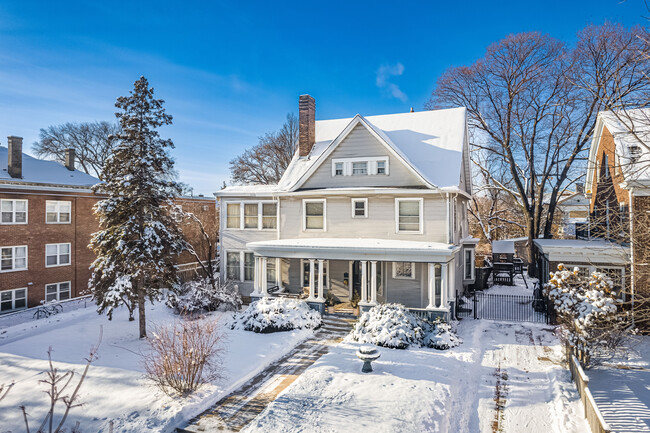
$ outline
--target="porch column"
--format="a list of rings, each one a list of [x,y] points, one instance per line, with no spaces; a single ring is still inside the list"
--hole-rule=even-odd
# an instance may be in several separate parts
[[[432,309],[436,308],[435,303],[435,263],[428,263],[428,302],[427,309]]]
[[[268,284],[267,279],[267,257],[262,257],[261,260],[262,265],[261,268],[261,288],[262,296],[266,297],[268,294],[267,288]]]
[[[259,278],[260,266],[260,262],[259,257],[255,256],[254,259],[254,289],[252,294],[250,295],[254,296],[259,295],[260,291],[260,283]]]
[[[360,261],[361,269],[361,298],[360,302],[365,303],[367,303],[367,261]]]
[[[441,294],[440,298],[441,302],[440,308],[447,308],[447,302],[448,288],[447,286],[448,282],[447,273],[448,264],[441,264]]]
[[[316,298],[320,301],[324,301],[323,284],[324,268],[323,270],[324,264],[324,260],[320,259],[318,261],[318,298]]]
[[[375,261],[371,261],[371,271],[370,269],[371,277],[371,296],[370,303],[373,304],[377,304],[377,275],[376,270],[377,262]]]
[[[281,258],[277,258],[275,259],[276,267],[276,279],[275,283],[278,288],[282,288],[282,260]]]
[[[309,259],[309,295],[308,300],[311,301],[315,300],[315,289],[314,285],[315,275],[314,276],[315,270],[315,260],[313,259]]]

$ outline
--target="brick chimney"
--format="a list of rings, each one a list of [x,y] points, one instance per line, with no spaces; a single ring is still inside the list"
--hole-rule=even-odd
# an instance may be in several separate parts
[[[66,149],[65,150],[65,166],[68,170],[73,171],[75,170],[75,162],[76,152],[74,148],[68,148]]]
[[[299,100],[299,157],[307,157],[309,154],[315,142],[315,100],[309,95],[300,95]]]
[[[22,147],[23,137],[8,136],[8,174],[13,178],[22,178]]]

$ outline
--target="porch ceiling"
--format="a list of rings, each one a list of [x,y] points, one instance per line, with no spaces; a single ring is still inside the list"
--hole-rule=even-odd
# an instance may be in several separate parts
[[[417,262],[447,262],[460,247],[452,244],[414,241],[354,238],[304,238],[302,239],[288,239],[253,242],[247,243],[247,248],[260,256],[289,258],[346,260],[410,261]]]

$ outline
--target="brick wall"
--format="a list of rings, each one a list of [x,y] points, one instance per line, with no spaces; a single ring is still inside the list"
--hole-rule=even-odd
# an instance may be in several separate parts
[[[1,190],[0,199],[28,200],[28,224],[0,224],[0,247],[28,245],[28,270],[0,272],[0,291],[26,287],[28,291],[28,307],[37,306],[45,297],[45,285],[49,284],[69,281],[71,285],[71,297],[83,295],[88,290],[88,281],[91,275],[90,265],[94,259],[94,254],[88,247],[92,233],[98,231],[98,222],[93,213],[93,207],[99,198],[90,193],[76,192],[46,192],[35,190]],[[179,199],[179,203],[183,206],[183,210],[193,212],[205,223],[206,227],[216,227],[217,221],[215,201],[208,199]],[[46,244],[53,243],[71,243],[71,264],[57,267],[45,267],[45,254]],[[46,224],[46,200],[71,201],[71,220],[69,224]],[[184,225],[182,229],[192,244],[201,245],[202,239],[196,226],[188,227]],[[179,259],[179,264],[193,262],[194,258],[185,252]],[[203,254],[203,250],[199,247],[199,253]]]

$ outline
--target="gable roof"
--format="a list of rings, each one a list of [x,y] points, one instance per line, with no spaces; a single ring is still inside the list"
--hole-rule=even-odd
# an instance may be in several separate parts
[[[458,188],[463,170],[463,152],[467,152],[467,136],[466,109],[462,107],[450,109],[363,117],[358,114],[352,118],[316,121],[315,130],[315,143],[308,157],[301,158],[296,154],[284,174],[278,185],[261,187],[259,192],[270,193],[292,191],[298,189],[357,125],[363,126],[400,161],[430,188]],[[215,194],[218,195],[244,192],[251,193],[251,187],[231,186]]]
[[[8,172],[8,148],[0,146],[0,183],[23,184],[39,184],[49,186],[59,186],[83,188],[88,188],[100,182],[100,180],[90,175],[78,170],[71,171],[59,162],[39,159],[35,158],[24,153],[22,155],[22,178],[12,178]]]
[[[613,135],[616,148],[615,150],[626,182],[640,182],[645,183],[650,182],[650,109],[645,108],[614,112],[610,111],[599,112],[589,153],[587,170],[586,189],[592,191],[595,166],[599,144],[605,127]],[[640,152],[636,155],[632,155],[630,148],[636,148]]]

